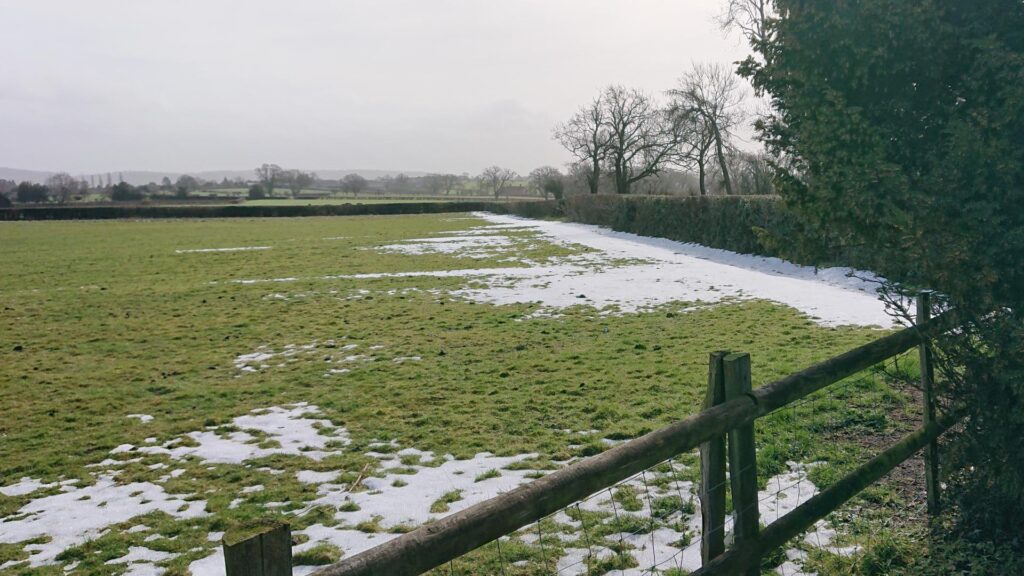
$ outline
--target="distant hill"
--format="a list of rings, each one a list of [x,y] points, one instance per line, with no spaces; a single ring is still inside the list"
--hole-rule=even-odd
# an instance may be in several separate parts
[[[396,176],[401,173],[411,177],[424,176],[427,172],[394,170],[338,169],[307,170],[303,171],[314,172],[324,179],[338,179],[354,172],[370,180],[388,176]],[[186,172],[129,171],[115,172],[109,173],[115,183],[120,176],[131,185],[140,185],[151,182],[160,183],[164,177],[174,180]],[[17,182],[26,181],[42,183],[55,172],[0,167],[0,179],[13,180]],[[233,180],[238,178],[247,179],[255,179],[253,170],[212,170],[210,171],[190,172],[186,173],[205,180],[220,181],[226,178]],[[76,177],[88,180],[92,177],[106,179],[107,173],[71,174]]]

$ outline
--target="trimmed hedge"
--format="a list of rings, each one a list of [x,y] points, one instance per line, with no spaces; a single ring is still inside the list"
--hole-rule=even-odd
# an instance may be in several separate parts
[[[502,203],[479,201],[437,202],[279,206],[257,206],[235,205],[211,206],[160,206],[138,205],[116,206],[56,206],[0,208],[0,220],[65,220],[183,218],[248,218],[411,214],[486,211],[537,218],[553,217],[561,214],[559,205],[555,201]]]
[[[822,266],[842,265],[877,270],[867,254],[849,249],[839,250],[833,247],[843,244],[836,239],[815,237],[796,214],[786,209],[781,199],[775,196],[686,197],[597,195],[577,195],[566,199],[564,209],[566,217],[572,221],[608,227],[612,230],[697,244],[746,254],[779,257],[802,264]]]
[[[782,209],[780,201],[775,197],[671,197],[599,195],[587,196],[580,195],[569,198],[566,203],[566,214],[571,220],[608,227],[614,230],[692,243],[744,253],[777,256],[777,251],[759,237],[758,230],[774,230],[786,226],[791,215]]]

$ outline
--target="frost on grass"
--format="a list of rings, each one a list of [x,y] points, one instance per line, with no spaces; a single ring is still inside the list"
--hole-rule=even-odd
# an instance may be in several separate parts
[[[206,430],[188,433],[189,442],[183,444],[178,438],[159,446],[147,446],[136,448],[137,452],[148,454],[164,454],[178,460],[191,455],[207,462],[241,464],[247,460],[279,454],[300,455],[317,461],[332,453],[327,444],[349,444],[350,440],[345,428],[335,428],[329,420],[312,418],[319,411],[316,406],[301,403],[294,405],[260,410],[235,418],[231,424],[234,431],[219,433],[216,427],[210,427]],[[249,432],[260,432],[265,438],[258,437]]]
[[[696,245],[605,230],[594,226],[484,214],[477,214],[492,224],[443,237],[417,239],[380,248],[412,255],[438,253],[470,257],[493,257],[506,253],[519,266],[420,272],[388,272],[322,276],[320,280],[352,280],[390,278],[465,278],[465,285],[453,291],[455,295],[476,302],[495,304],[540,304],[539,316],[551,316],[568,307],[584,305],[609,314],[635,313],[673,302],[712,304],[730,300],[764,299],[793,307],[823,325],[893,326],[893,320],[877,297],[877,277],[845,268],[819,269],[797,265],[775,258],[746,255]],[[525,243],[539,240],[575,249],[586,248],[587,252],[567,257],[553,258],[542,264],[523,259],[517,252]],[[294,282],[296,278],[232,280],[241,284]],[[504,234],[526,230],[534,234],[529,241]]]
[[[0,523],[0,543],[15,544],[31,540],[37,541],[24,547],[31,555],[28,561],[32,567],[53,563],[58,554],[69,547],[80,545],[99,536],[106,526],[126,521],[134,517],[156,511],[161,511],[177,518],[186,519],[205,515],[205,501],[184,501],[179,497],[167,494],[161,486],[146,481],[118,485],[112,475],[101,475],[93,486],[72,488],[62,493],[35,499],[18,510],[14,516]]]
[[[283,367],[302,361],[311,361],[326,364],[324,376],[328,377],[348,373],[355,365],[377,361],[377,355],[357,352],[363,345],[342,339],[342,341],[328,340],[299,345],[289,344],[279,348],[274,348],[268,345],[259,346],[254,352],[239,355],[234,358],[233,363],[240,376],[246,373],[258,373],[274,367]],[[417,356],[395,357],[394,362],[400,363],[421,358]],[[366,350],[376,352],[386,347],[382,345],[370,345]]]

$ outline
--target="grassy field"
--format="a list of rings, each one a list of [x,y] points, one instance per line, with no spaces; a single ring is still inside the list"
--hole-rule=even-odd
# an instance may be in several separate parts
[[[161,510],[117,523],[99,538],[67,548],[52,566],[27,568],[31,542],[0,544],[0,574],[61,574],[66,565],[88,574],[120,574],[126,564],[106,563],[143,544],[169,555],[158,563],[179,575],[219,545],[208,536],[271,514],[291,518],[294,530],[333,522],[334,510],[308,509],[318,496],[316,485],[296,480],[296,472],[341,472],[335,483],[358,485],[363,477],[384,476],[382,454],[408,448],[467,459],[483,451],[509,457],[533,453],[525,466],[543,472],[570,458],[600,452],[612,441],[634,437],[697,411],[704,394],[708,352],[724,348],[752,353],[755,386],[880,336],[875,328],[825,328],[792,309],[759,300],[696,308],[683,301],[638,314],[603,316],[584,306],[568,308],[559,317],[534,317],[538,304],[487,305],[453,295],[467,280],[451,276],[350,277],[362,274],[512,267],[584,255],[588,249],[550,244],[527,231],[506,231],[520,258],[511,260],[500,255],[406,254],[377,250],[382,245],[485,224],[463,215],[419,216],[181,221],[36,222],[0,224],[3,266],[0,287],[0,487],[27,476],[44,484],[78,480],[78,489],[104,482],[97,463],[106,462],[117,484],[151,483],[177,498],[175,506],[201,505],[209,514],[183,518]],[[272,454],[241,463],[219,463],[137,450],[142,446],[190,446],[189,434],[208,429],[225,438],[240,430],[234,419],[251,412],[304,402],[319,407],[320,433],[332,437],[343,427],[346,441],[325,444],[329,454],[316,460],[296,454]],[[760,435],[764,478],[783,469],[785,460],[848,462],[861,454],[854,444],[815,443],[824,419],[780,422]],[[894,426],[886,415],[905,408],[907,398],[870,379],[825,413],[830,418],[883,429]],[[62,493],[57,484],[26,495],[0,496],[0,518],[19,519],[33,499]],[[305,553],[304,562],[329,561],[342,552],[326,545]],[[275,358],[247,371],[244,357],[263,352]],[[274,441],[254,430],[250,444],[273,450]],[[345,349],[352,351],[344,372],[332,373]],[[356,528],[367,535],[383,529],[370,520]],[[427,463],[413,455],[401,457],[405,467]],[[245,247],[262,249],[231,251],[201,251]],[[238,282],[290,278],[289,282]]]

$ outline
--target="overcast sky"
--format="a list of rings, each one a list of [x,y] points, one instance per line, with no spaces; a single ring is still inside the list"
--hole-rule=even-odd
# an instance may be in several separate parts
[[[551,138],[552,128],[609,83],[621,83],[661,95],[695,61],[734,62],[747,51],[739,38],[727,38],[712,21],[721,8],[721,0],[61,0],[0,0],[0,166],[81,173],[126,170],[192,171],[251,168],[265,161],[298,168],[393,169],[476,174],[487,165],[498,164],[524,173],[541,164],[562,165],[568,157]]]

